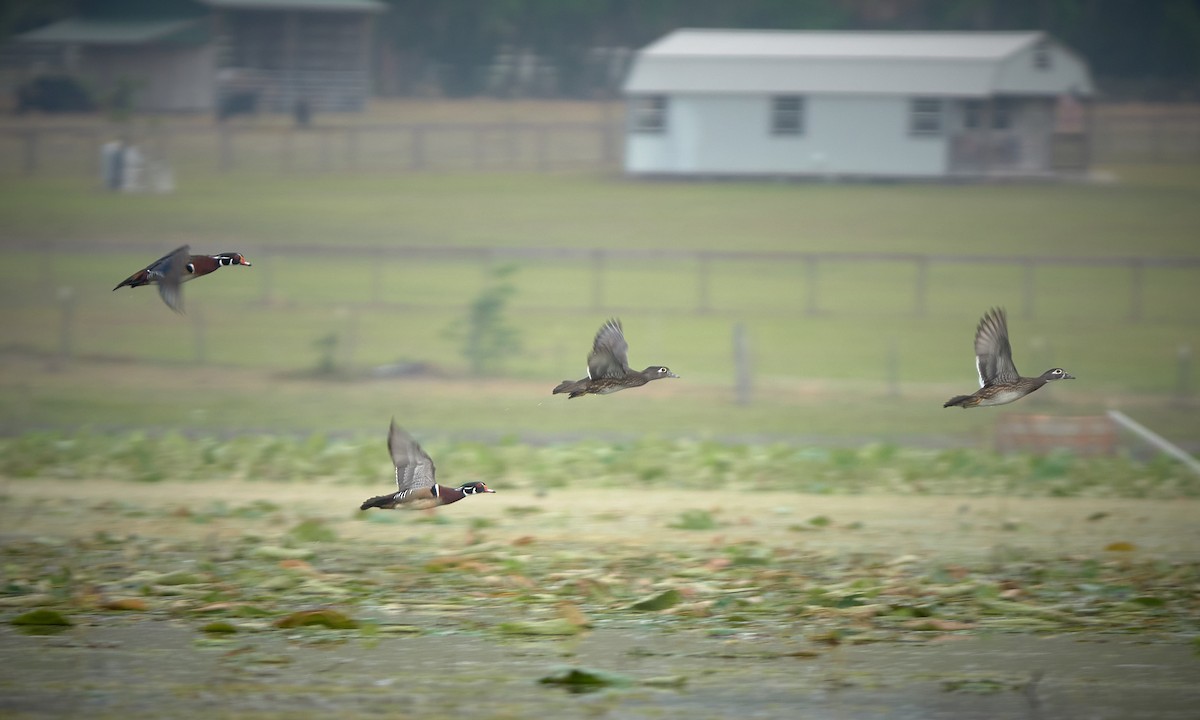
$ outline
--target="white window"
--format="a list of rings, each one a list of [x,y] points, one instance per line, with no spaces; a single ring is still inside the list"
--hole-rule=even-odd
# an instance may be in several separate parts
[[[630,124],[632,132],[650,134],[661,134],[666,132],[667,124],[667,109],[668,105],[666,96],[659,95],[636,97],[632,99],[630,109]]]
[[[804,134],[804,102],[802,96],[777,96],[772,98],[771,135],[796,136]]]
[[[915,98],[911,100],[910,111],[910,134],[914,136],[929,137],[942,136],[944,128],[943,103],[940,99],[930,98]]]

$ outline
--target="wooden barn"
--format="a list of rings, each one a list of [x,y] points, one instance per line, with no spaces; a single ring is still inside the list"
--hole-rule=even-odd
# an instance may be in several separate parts
[[[35,67],[22,68],[24,75],[58,71],[76,76],[88,85],[108,93],[122,83],[132,89],[137,110],[155,112],[200,111],[248,111],[291,112],[302,102],[312,110],[355,111],[363,109],[371,92],[371,61],[372,19],[387,6],[376,0],[167,0],[151,3],[118,0],[114,2],[82,2],[80,14],[16,36],[16,42],[28,48],[28,57],[37,59]]]
[[[624,86],[629,109],[624,170],[633,176],[789,176],[948,179],[1042,177],[1081,173],[1087,169],[1087,106],[1094,89],[1086,63],[1058,41],[1042,32],[811,32],[682,29],[669,34],[639,52]]]

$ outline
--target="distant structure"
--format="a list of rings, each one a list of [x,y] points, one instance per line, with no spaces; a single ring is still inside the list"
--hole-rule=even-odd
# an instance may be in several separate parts
[[[1022,177],[1045,177],[1086,172],[1088,166],[1086,108],[1094,87],[1085,61],[1043,32],[813,32],[682,29],[669,34],[638,52],[624,86],[629,109],[624,170],[633,176],[793,176],[934,179]]]
[[[134,110],[155,112],[205,111],[224,117],[241,112],[292,112],[298,102],[304,101],[313,111],[355,111],[363,109],[370,92],[370,65],[373,16],[387,9],[379,0],[159,0],[149,3],[130,0],[79,3],[83,13],[16,36],[17,51],[5,54],[9,64],[29,58],[19,70],[22,75],[57,73],[74,76],[105,94],[122,87],[132,89]]]

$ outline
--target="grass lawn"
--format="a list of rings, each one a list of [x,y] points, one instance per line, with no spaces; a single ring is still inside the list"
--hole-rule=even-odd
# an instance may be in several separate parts
[[[708,314],[697,314],[701,276],[692,260],[614,260],[605,264],[600,288],[590,262],[518,259],[510,322],[522,336],[522,350],[505,364],[506,382],[461,381],[466,366],[450,334],[486,280],[486,264],[476,260],[374,258],[341,248],[416,246],[876,252],[1052,257],[1196,257],[1200,214],[1200,167],[1118,167],[1116,184],[999,186],[643,183],[590,174],[388,174],[286,176],[249,172],[181,177],[178,193],[160,197],[108,195],[78,177],[0,180],[0,345],[7,359],[3,425],[132,425],[371,430],[393,413],[409,413],[411,425],[455,432],[596,432],[861,438],[924,435],[985,439],[997,412],[943,412],[940,401],[975,386],[970,339],[978,316],[990,305],[1008,306],[1017,366],[1029,375],[1059,364],[1081,379],[1049,388],[1039,411],[1081,413],[1116,405],[1136,408],[1174,438],[1200,437],[1198,413],[1168,402],[1179,385],[1178,349],[1200,350],[1200,270],[1152,266],[1143,273],[1143,322],[1128,322],[1131,274],[1121,267],[1039,266],[1033,277],[1035,316],[1022,313],[1024,277],[1019,266],[932,265],[924,317],[913,314],[915,269],[909,264],[847,261],[822,264],[818,280],[819,315],[804,312],[812,290],[801,263],[714,262],[708,272]],[[666,364],[684,377],[625,396],[567,402],[547,394],[556,381],[580,376],[593,332],[610,313],[624,317],[633,365]],[[151,289],[109,291],[120,279],[182,242],[198,250],[243,250],[255,267],[227,269],[186,287],[188,316],[170,314]],[[426,363],[441,380],[322,383],[286,379],[319,363],[318,339],[333,335],[335,363],[352,375],[398,360]],[[748,408],[732,407],[732,330],[736,321],[746,324],[756,382],[756,402]],[[66,337],[75,360],[60,372],[47,369]],[[65,287],[73,300],[65,336],[61,298]],[[330,249],[326,254],[287,253],[296,244]],[[28,244],[65,248],[51,254],[29,249]],[[889,377],[899,382],[900,398],[889,397]]]

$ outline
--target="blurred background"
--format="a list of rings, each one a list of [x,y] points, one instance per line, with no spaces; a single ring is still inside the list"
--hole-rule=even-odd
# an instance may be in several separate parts
[[[1104,414],[1114,408],[1188,449],[1200,450],[1194,355],[1200,346],[1200,3],[823,0],[807,2],[439,2],[412,0],[15,1],[0,10],[0,311],[0,430],[10,434],[43,429],[244,434],[382,435],[390,416],[424,436],[539,442],[650,437],[847,446],[881,441],[914,447],[1036,449],[1047,442],[1104,454],[1135,445]],[[991,306],[1007,307],[1016,365],[1027,376],[1060,365],[1080,379],[1046,388],[1015,406],[966,412],[940,407],[945,399],[977,388],[971,340],[979,317]],[[632,366],[667,365],[682,378],[611,396],[569,400],[549,393],[560,380],[582,378],[595,330],[611,315],[623,319]],[[186,315],[174,315],[150,288],[110,290],[125,277],[184,243],[196,254],[242,251],[253,266],[226,268],[184,286]],[[1062,419],[1035,432],[1033,415]]]

